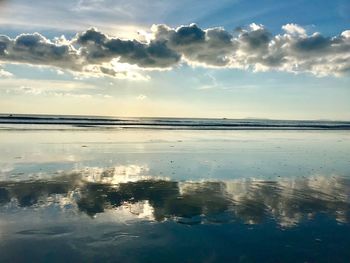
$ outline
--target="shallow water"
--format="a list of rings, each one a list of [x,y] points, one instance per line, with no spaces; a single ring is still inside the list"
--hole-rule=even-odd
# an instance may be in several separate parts
[[[87,128],[80,130],[0,130],[0,262],[229,262],[347,262],[350,258],[350,133],[346,131],[201,131],[137,130],[99,130]]]

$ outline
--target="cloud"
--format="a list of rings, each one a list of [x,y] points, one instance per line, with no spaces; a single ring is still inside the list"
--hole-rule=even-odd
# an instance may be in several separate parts
[[[300,26],[296,24],[285,24],[287,25],[283,25],[282,28],[285,32],[292,35],[295,34],[303,36],[306,36],[306,30]]]
[[[192,24],[188,26],[182,26],[175,29],[170,28],[165,25],[153,25],[152,30],[156,39],[166,42],[169,47],[183,56],[189,63],[196,64],[203,64],[209,66],[218,66],[225,67],[229,62],[228,56],[235,50],[235,44],[233,41],[233,36],[222,28],[213,28],[205,30],[200,29],[196,24]]]
[[[93,28],[81,34],[78,34],[74,42],[81,46],[79,52],[91,63],[96,63],[107,62],[114,58],[118,58],[120,62],[124,63],[133,64],[143,68],[165,68],[170,67],[179,62],[181,56],[166,45],[165,41],[153,40],[148,43],[142,43],[136,40],[124,40],[117,38],[112,38],[107,36]]]
[[[37,33],[32,34],[22,34],[13,39],[6,36],[0,36],[0,61],[2,62],[25,63],[33,65],[40,65],[53,66],[59,68],[71,70],[80,70],[81,68],[80,62],[83,58],[80,57],[77,51],[72,45],[59,43],[63,40],[61,39],[54,42],[47,39],[43,36]]]
[[[5,70],[0,68],[0,77],[3,78],[10,78],[14,75],[13,74]]]
[[[78,98],[87,99],[92,98],[92,95],[83,93],[72,92],[56,89],[54,89],[50,90],[49,88],[45,88],[29,86],[22,86],[24,85],[10,89],[8,89],[4,92],[9,95],[13,95],[24,94],[30,96],[43,96],[72,98]],[[109,98],[110,96],[102,94],[95,94],[94,96],[97,98]]]
[[[139,95],[139,97],[138,95],[136,99],[141,101],[147,99],[147,96],[142,94]]]
[[[172,28],[166,25],[153,25],[148,40],[123,39],[110,36],[93,28],[81,33],[68,40],[63,36],[50,40],[37,33],[31,34],[22,34],[13,39],[7,36],[0,36],[0,63],[24,63],[34,65],[49,66],[78,73],[99,76],[108,76],[120,78],[126,78],[143,79],[139,72],[147,70],[160,70],[169,69],[185,63],[195,66],[223,68],[234,68],[257,71],[267,71],[271,70],[300,73],[307,72],[318,76],[333,75],[339,76],[350,72],[350,30],[344,31],[339,35],[332,37],[324,36],[319,33],[308,35],[305,29],[295,24],[287,24],[282,27],[283,33],[274,35],[262,25],[252,24],[248,27],[231,32],[219,27],[215,28],[203,29],[194,24]],[[122,70],[117,65],[130,65],[129,70]],[[129,74],[131,67],[135,73]]]
[[[1,96],[25,95],[34,97],[37,96],[43,97],[41,96],[56,97],[86,98],[90,98],[93,91],[96,98],[102,98],[106,94],[96,93],[100,91],[95,89],[94,85],[87,83],[82,84],[74,81],[43,80],[34,80],[26,79],[23,86],[23,79],[9,78],[1,81],[2,85],[0,85],[0,92]]]

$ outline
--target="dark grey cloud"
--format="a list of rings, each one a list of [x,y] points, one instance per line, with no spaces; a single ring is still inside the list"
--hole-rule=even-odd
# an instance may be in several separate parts
[[[142,43],[136,40],[122,40],[118,38],[111,38],[94,29],[90,29],[83,33],[78,35],[77,36],[75,42],[81,46],[80,53],[87,58],[89,62],[94,63],[108,62],[113,58],[119,58],[119,61],[125,63],[134,64],[141,67],[150,68],[165,68],[170,67],[179,62],[181,55],[172,50],[166,45],[165,41],[154,40],[149,43]]]
[[[229,62],[228,55],[233,52],[235,48],[235,44],[233,41],[233,35],[221,28],[215,28],[204,30],[200,29],[194,24],[187,26],[182,26],[176,29],[169,28],[165,25],[157,25],[152,28],[155,35],[155,38],[166,42],[169,47],[185,57],[189,62],[195,63],[205,64],[209,66],[226,66]]]
[[[3,55],[1,56],[5,55],[5,50],[7,50],[7,48],[10,42],[11,42],[10,38],[9,38],[6,36],[0,36],[0,55]]]
[[[173,44],[179,46],[186,46],[198,43],[203,43],[205,40],[205,32],[199,28],[195,24],[191,24],[193,25],[179,27],[178,29],[174,30],[172,34],[170,39]]]
[[[116,71],[113,66],[113,62],[126,63],[141,69],[155,70],[168,69],[182,63],[186,63],[208,67],[249,69],[257,71],[274,70],[292,72],[307,72],[317,75],[340,75],[350,72],[350,31],[345,31],[339,35],[332,37],[324,36],[319,33],[307,35],[305,30],[299,26],[294,24],[283,25],[284,34],[273,35],[262,25],[251,24],[248,28],[239,28],[231,32],[221,28],[200,29],[195,23],[187,26],[181,26],[177,28],[171,28],[166,25],[154,25],[151,30],[153,35],[148,41],[121,39],[107,35],[93,28],[78,34],[73,39],[67,40],[63,37],[51,40],[37,33],[31,34],[22,34],[13,39],[7,36],[0,36],[0,63],[24,63],[36,65],[51,66],[77,72],[87,72],[96,74],[117,76]]]
[[[333,37],[327,37],[323,36],[319,33],[315,33],[311,35],[307,35],[304,29],[294,24],[288,24],[282,27],[286,33],[273,36],[262,26],[253,24],[249,29],[241,31],[237,38],[239,45],[238,51],[233,55],[232,60],[234,67],[252,68],[255,70],[274,70],[292,72],[308,72],[318,76],[327,75],[340,75],[346,72],[350,65],[350,31],[345,31],[340,35]]]
[[[241,30],[240,33],[238,40],[241,42],[241,46],[249,51],[253,52],[265,50],[270,42],[272,38],[272,34],[265,29],[265,28],[260,26],[254,25],[250,31],[245,30]]]
[[[24,34],[20,35],[13,40],[6,36],[0,36],[0,61],[16,63],[24,63],[36,65],[40,65],[53,66],[65,69],[74,70],[80,70],[81,66],[79,62],[81,60],[73,46],[66,44],[54,43],[37,33],[32,34]]]
[[[325,37],[319,34],[315,34],[310,37],[300,39],[295,43],[294,47],[297,51],[306,52],[314,52],[323,51],[327,49],[331,46],[332,42],[332,39],[328,37]]]

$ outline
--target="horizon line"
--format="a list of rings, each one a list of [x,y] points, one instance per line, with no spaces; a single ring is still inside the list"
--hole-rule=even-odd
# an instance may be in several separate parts
[[[127,118],[134,119],[155,119],[159,118],[164,119],[197,119],[228,120],[258,120],[281,121],[303,121],[307,122],[308,121],[312,122],[313,121],[336,122],[350,122],[350,119],[346,120],[342,119],[302,119],[291,119],[271,118],[249,117],[240,118],[220,117],[185,117],[153,116],[120,116],[104,115],[72,114],[60,114],[38,113],[0,113],[0,118],[23,117],[37,116],[41,116],[45,117],[46,116],[74,118],[77,117],[96,118],[127,119]]]

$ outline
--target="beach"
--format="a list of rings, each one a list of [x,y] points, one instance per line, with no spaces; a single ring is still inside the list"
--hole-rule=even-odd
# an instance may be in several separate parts
[[[12,1],[0,0],[0,263],[115,263],[281,263],[345,263],[350,261],[350,1],[282,1],[138,0]]]
[[[204,262],[225,261],[252,262],[264,258],[265,262],[294,262],[302,260],[306,262],[341,262],[345,258],[349,258],[350,230],[349,221],[350,201],[350,133],[345,130],[250,130],[137,129],[38,125],[11,126],[3,124],[0,130],[0,237],[0,253],[4,262],[25,261],[26,256],[43,263],[48,260],[74,262],[82,258],[88,261],[166,262]]]

